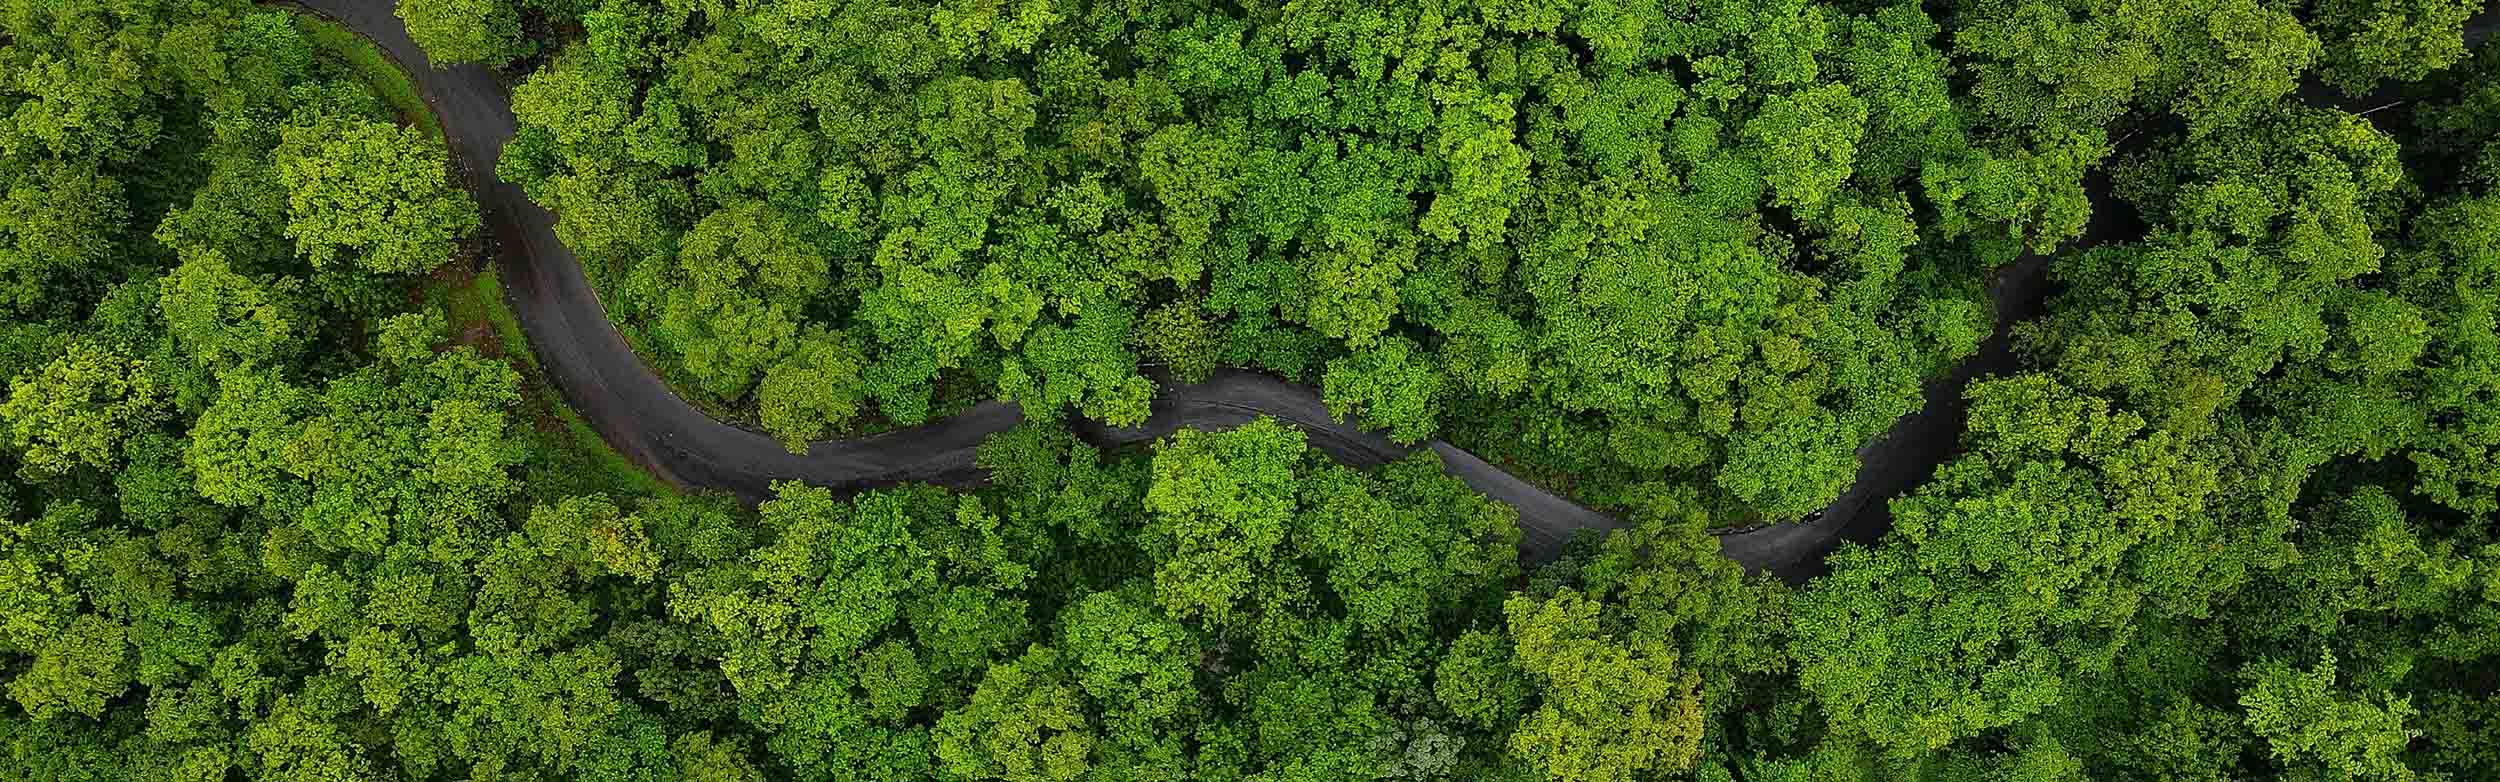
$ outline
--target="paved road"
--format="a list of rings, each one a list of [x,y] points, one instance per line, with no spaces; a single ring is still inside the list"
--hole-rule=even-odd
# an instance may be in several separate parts
[[[614,449],[662,479],[683,487],[725,490],[754,501],[767,495],[771,481],[790,479],[849,490],[916,481],[968,488],[984,479],[972,462],[979,442],[1022,421],[1014,405],[991,402],[929,425],[851,440],[817,442],[804,455],[792,455],[770,436],[712,419],[672,393],[613,328],[574,254],[554,237],[554,215],[530,202],[517,186],[494,177],[495,165],[516,127],[507,91],[491,72],[474,64],[435,69],[408,37],[389,0],[290,0],[368,37],[408,71],[439,120],[496,241],[505,291],[548,378]],[[1999,271],[1991,284],[2000,322],[1975,359],[1926,385],[1926,406],[1859,451],[1863,467],[1855,484],[1813,523],[1777,525],[1721,536],[1722,553],[1750,569],[1798,580],[1821,572],[1823,557],[1844,539],[1870,540],[1884,528],[1884,501],[1929,475],[1952,451],[1963,421],[1961,391],[1973,377],[2013,367],[2006,337],[2010,324],[2037,315],[2046,303],[2046,259],[2029,255]],[[1223,428],[1268,415],[1305,428],[1313,446],[1350,465],[1373,466],[1412,452],[1379,434],[1337,421],[1310,389],[1248,372],[1223,372],[1200,384],[1166,384],[1144,426],[1125,428],[1079,425],[1080,433],[1100,445],[1123,445],[1157,438],[1182,427]],[[1424,445],[1439,455],[1448,474],[1519,511],[1523,556],[1533,562],[1552,558],[1574,531],[1614,528],[1617,520],[1529,484],[1452,445],[1436,441]],[[2477,20],[2476,40],[2488,36],[2499,17],[2487,12]],[[2096,236],[2123,219],[2096,216]]]
[[[971,462],[982,439],[1020,423],[1022,415],[1012,404],[988,403],[929,425],[858,439],[815,443],[804,455],[793,455],[765,434],[714,420],[672,393],[614,330],[575,255],[554,237],[555,216],[528,200],[517,186],[494,176],[495,165],[516,127],[507,92],[491,71],[471,64],[435,69],[410,40],[387,0],[292,0],[296,4],[333,19],[373,41],[408,71],[435,114],[500,247],[497,259],[506,294],[546,374],[582,416],[621,454],[676,486],[729,491],[752,500],[766,496],[770,482],[789,479],[851,490],[918,480],[957,487],[977,486],[984,477]],[[1129,428],[1079,427],[1089,439],[1106,446],[1153,440],[1184,426],[1222,428],[1267,415],[1304,427],[1315,447],[1348,464],[1371,467],[1411,452],[1374,432],[1337,422],[1309,389],[1250,372],[1222,372],[1203,383],[1166,385],[1145,425]],[[1533,558],[1551,557],[1574,530],[1611,528],[1613,519],[1536,488],[1455,447],[1436,442],[1427,446],[1440,453],[1450,474],[1520,510],[1525,554]]]

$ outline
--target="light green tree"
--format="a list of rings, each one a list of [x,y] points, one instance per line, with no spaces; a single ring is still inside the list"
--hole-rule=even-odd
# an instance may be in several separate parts
[[[380,273],[403,274],[427,271],[448,261],[458,243],[474,235],[481,226],[475,203],[453,185],[443,145],[415,128],[362,119],[329,117],[287,128],[276,154],[276,172],[288,191],[289,216],[284,233],[296,241],[299,254],[318,268],[343,263]]]
[[[397,14],[404,22],[411,38],[423,48],[428,59],[439,67],[463,63],[477,63],[499,66],[525,55],[530,51],[522,39],[518,16],[509,0],[398,0]]]

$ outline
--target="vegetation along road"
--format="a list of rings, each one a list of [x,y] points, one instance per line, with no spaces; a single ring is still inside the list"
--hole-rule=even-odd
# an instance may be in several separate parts
[[[1059,782],[2197,782],[2500,781],[2500,37],[2500,0],[349,0],[19,0],[0,7],[0,780]]]
[[[795,480],[844,490],[916,481],[963,488],[984,480],[973,459],[981,441],[1024,420],[1015,404],[992,401],[932,423],[866,437],[815,442],[802,453],[790,453],[768,434],[716,420],[677,395],[642,361],[612,324],[578,259],[554,235],[555,216],[493,173],[517,126],[508,91],[486,67],[408,68],[436,114],[502,251],[498,259],[509,297],[545,370],[571,404],[622,454],[668,481],[692,488],[726,490],[753,501],[767,498],[773,481]],[[1882,503],[1932,472],[1950,454],[1964,414],[1961,392],[1974,377],[2012,365],[2008,342],[2013,324],[2039,314],[2047,295],[2046,258],[2028,253],[1996,274],[1990,286],[1998,321],[1976,357],[1925,384],[1923,406],[1859,451],[1860,471],[1849,489],[1808,523],[1754,525],[1721,534],[1722,553],[1747,567],[1801,579],[1821,572],[1821,556],[1845,538],[1871,539],[1881,530]],[[1251,372],[1221,371],[1199,383],[1164,382],[1146,423],[1128,427],[1082,426],[1096,445],[1113,446],[1149,441],[1185,427],[1221,429],[1267,415],[1305,429],[1314,447],[1351,466],[1370,467],[1402,457],[1413,450],[1332,413],[1313,390]],[[1458,447],[1436,440],[1422,446],[1438,453],[1448,474],[1519,511],[1523,554],[1529,561],[1547,561],[1576,531],[1614,528],[1617,520],[1525,481]],[[301,4],[370,38],[404,66],[427,63],[389,4],[354,0],[299,0]],[[2487,11],[2466,27],[2469,47],[2490,35],[2500,17]],[[2085,242],[2106,234],[2111,210],[2097,209]]]

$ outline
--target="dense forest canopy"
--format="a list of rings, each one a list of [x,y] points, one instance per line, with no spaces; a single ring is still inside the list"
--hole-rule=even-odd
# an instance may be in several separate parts
[[[555,211],[622,329],[684,393],[789,442],[915,424],[990,397],[1020,401],[1029,421],[982,446],[983,490],[904,486],[851,495],[785,482],[760,506],[657,486],[578,433],[504,313],[456,158],[395,66],[321,18],[241,0],[0,0],[0,778],[36,780],[1876,780],[2481,780],[2500,770],[2500,45],[2466,46],[2472,1],[1431,2],[400,0],[397,13],[434,61],[501,68],[521,127],[498,172]],[[1074,419],[1135,423],[1157,390],[1226,366],[1312,383],[1335,408],[1406,441],[1444,436],[1626,519],[1542,567],[1521,565],[1516,513],[1444,475],[1430,452],[1366,472],[1327,461],[1302,432],[1270,420],[1105,451],[1071,433]],[[1860,446],[1920,404],[1921,384],[1970,356],[1996,322],[1992,269],[2046,255],[2057,293],[2014,333],[2017,366],[1968,387],[1968,422],[1953,459],[1890,505],[1891,531],[1802,585],[1741,572],[1707,530],[1820,509],[1850,483]]]
[[[954,400],[1007,397],[1044,420],[1072,413],[1122,426],[1144,420],[1156,383],[1235,365],[1314,382],[1334,406],[1407,442],[1438,434],[1583,482],[1591,497],[1626,502],[1631,484],[1663,476],[1705,492],[1716,508],[1794,518],[1832,499],[1855,471],[1852,450],[1916,405],[1919,380],[1971,351],[1990,321],[1978,282],[2028,239],[2050,247],[2080,227],[2079,180],[2006,175],[2043,165],[2028,148],[1989,143],[1991,119],[1956,112],[1936,22],[1911,7],[1859,13],[1802,2],[1568,9],[1320,4],[780,4],[585,14],[582,42],[553,55],[514,91],[522,129],[502,168],[560,216],[563,239],[591,260],[616,317],[688,393],[739,407],[794,446],[831,433],[928,421]]]

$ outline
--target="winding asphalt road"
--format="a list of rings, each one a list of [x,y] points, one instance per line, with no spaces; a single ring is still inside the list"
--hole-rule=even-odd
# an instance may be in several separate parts
[[[667,482],[687,488],[725,490],[752,501],[765,498],[773,480],[797,480],[844,490],[916,481],[970,488],[985,478],[972,459],[981,440],[1023,420],[1015,405],[993,402],[924,426],[856,439],[819,442],[795,456],[765,434],[715,420],[678,397],[643,363],[609,321],[576,256],[554,237],[555,216],[495,175],[497,161],[516,128],[508,92],[492,72],[476,65],[435,68],[409,38],[390,0],[288,0],[371,39],[407,71],[436,115],[498,245],[497,262],[508,298],[549,380],[615,450]],[[2046,258],[2028,255],[1996,272],[1991,287],[1999,322],[1975,358],[1925,385],[1925,406],[1858,451],[1862,467],[1854,485],[1812,523],[1772,525],[1720,535],[1722,554],[1750,569],[1799,580],[1822,572],[1822,558],[1843,540],[1870,540],[1884,528],[1885,501],[1924,479],[1951,454],[1963,422],[1961,391],[1973,377],[2014,367],[2008,336],[2011,324],[2035,316],[2046,306]],[[1079,433],[1101,446],[1127,445],[1157,438],[1183,427],[1224,428],[1269,415],[1307,430],[1312,445],[1344,463],[1368,468],[1412,453],[1380,434],[1338,421],[1310,389],[1249,372],[1221,372],[1204,383],[1165,384],[1145,425],[1123,428],[1079,424]],[[1575,531],[1617,527],[1618,520],[1538,488],[1457,447],[1436,440],[1423,446],[1436,452],[1450,475],[1519,511],[1523,556],[1533,563],[1552,559]],[[2110,235],[2117,218],[2096,207],[2092,236]],[[2488,11],[2476,20],[2474,40],[2489,36],[2496,17]]]

